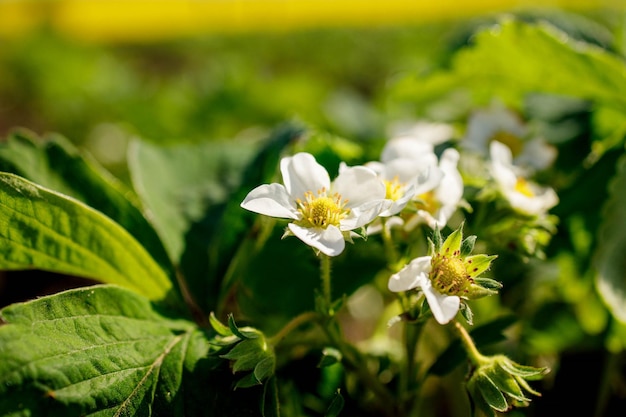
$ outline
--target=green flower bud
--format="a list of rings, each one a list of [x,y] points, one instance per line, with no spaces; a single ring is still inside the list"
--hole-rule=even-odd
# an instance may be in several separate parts
[[[494,411],[505,412],[514,407],[524,407],[529,405],[530,399],[527,394],[538,396],[542,395],[530,387],[527,381],[542,379],[545,374],[549,372],[548,368],[537,368],[518,364],[502,354],[490,357],[481,357],[481,362],[472,372],[467,383],[467,388],[476,409],[489,416],[494,415]]]

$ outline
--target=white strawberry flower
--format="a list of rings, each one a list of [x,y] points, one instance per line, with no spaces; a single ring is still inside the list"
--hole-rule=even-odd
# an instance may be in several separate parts
[[[540,215],[545,213],[558,203],[558,197],[556,193],[552,188],[541,186],[527,179],[523,171],[517,166],[513,164],[513,160],[512,153],[509,147],[499,142],[492,142],[490,146],[490,151],[491,161],[490,166],[491,174],[497,185],[499,190],[509,203],[513,209],[521,213],[529,215]]]
[[[241,208],[272,217],[291,219],[285,235],[293,235],[320,252],[329,256],[338,256],[344,249],[346,240],[351,240],[350,232],[365,226],[377,217],[382,209],[385,195],[385,187],[374,171],[363,166],[347,167],[341,171],[335,180],[331,182],[328,172],[311,154],[303,152],[281,159],[280,168],[284,185],[276,183],[261,185],[249,192],[241,204]]]

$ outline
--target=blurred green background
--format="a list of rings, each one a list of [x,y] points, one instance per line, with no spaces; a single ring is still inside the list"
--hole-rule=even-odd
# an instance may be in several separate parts
[[[623,14],[615,14],[611,2],[543,2],[541,8],[532,3],[477,1],[460,5],[397,1],[363,7],[350,2],[262,1],[197,2],[139,1],[120,2],[12,1],[0,3],[0,136],[4,137],[13,127],[23,126],[39,134],[58,132],[89,150],[104,165],[123,176],[126,143],[134,136],[161,143],[243,138],[256,139],[266,136],[277,124],[296,119],[354,140],[385,136],[388,122],[398,116],[387,107],[385,97],[390,80],[409,74],[421,74],[443,66],[454,51],[466,44],[473,31],[504,13],[514,13],[530,20],[545,18],[594,42],[611,42],[613,31],[622,31],[620,44],[610,46],[624,49]]]

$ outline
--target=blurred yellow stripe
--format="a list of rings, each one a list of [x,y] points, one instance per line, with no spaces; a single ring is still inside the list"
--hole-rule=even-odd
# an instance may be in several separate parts
[[[502,11],[531,6],[547,6],[578,10],[604,8],[619,8],[624,11],[626,2],[621,0],[545,0],[541,1],[487,0],[386,0],[381,2],[360,0],[197,0],[193,1],[173,0],[11,0],[0,2],[0,36],[6,37],[23,34],[43,24],[68,35],[79,39],[102,42],[133,41],[146,41],[202,33],[219,33],[265,31],[285,31],[301,28],[328,26],[366,26],[406,23],[420,23],[445,19],[454,19],[496,11]]]

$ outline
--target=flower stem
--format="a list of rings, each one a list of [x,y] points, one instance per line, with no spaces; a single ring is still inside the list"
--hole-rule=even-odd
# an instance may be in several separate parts
[[[310,311],[302,313],[292,319],[279,331],[268,340],[268,343],[273,346],[275,346],[290,333],[298,327],[305,323],[314,321],[320,318],[318,314]]]
[[[399,255],[398,254],[392,238],[390,229],[387,225],[386,219],[381,217],[382,229],[381,234],[384,245],[387,262],[389,266],[395,266],[399,259]]]
[[[488,359],[478,351],[471,337],[467,331],[458,321],[454,321],[455,328],[456,328],[461,338],[462,343],[467,353],[470,360],[474,365],[478,366],[488,361]]]
[[[320,269],[322,285],[322,289],[325,303],[326,307],[330,309],[330,306],[332,301],[331,278],[331,261],[329,256],[321,253],[320,258]]]

